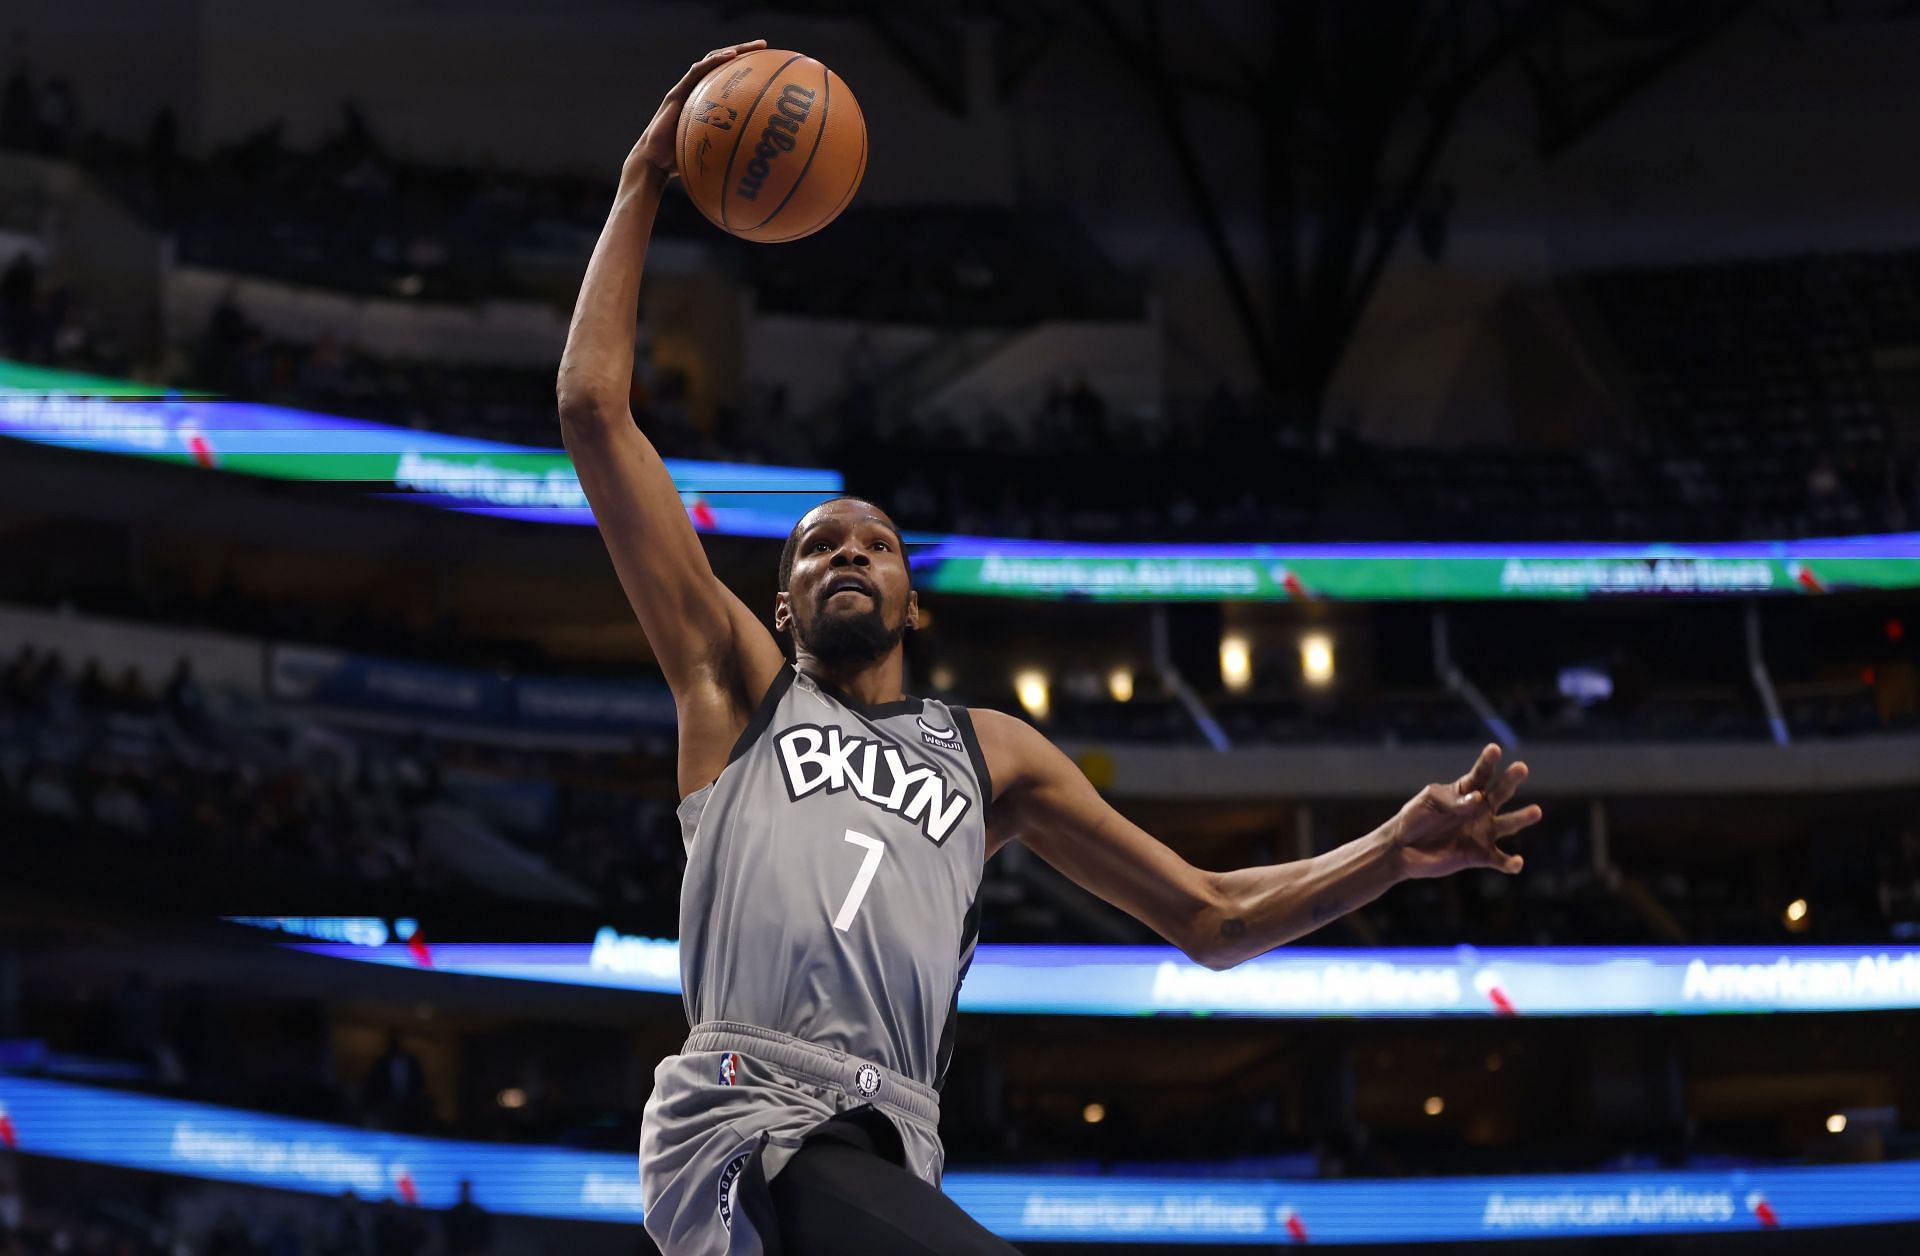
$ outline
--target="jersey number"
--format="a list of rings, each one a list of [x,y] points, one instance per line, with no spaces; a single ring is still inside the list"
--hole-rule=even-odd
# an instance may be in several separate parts
[[[886,847],[879,839],[847,829],[844,840],[865,849],[862,862],[851,887],[833,922],[835,929],[843,932],[848,929],[870,887]]]

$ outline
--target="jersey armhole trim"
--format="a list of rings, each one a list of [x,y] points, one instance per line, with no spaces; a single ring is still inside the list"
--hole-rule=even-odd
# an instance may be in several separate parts
[[[778,704],[793,683],[795,672],[791,664],[783,664],[744,730],[730,751],[727,765],[730,766],[744,755],[751,746],[766,730],[771,723]]]
[[[976,774],[981,792],[983,824],[990,814],[993,801],[993,791],[990,773],[973,724],[968,707],[950,704],[949,709],[960,732],[970,761]]]

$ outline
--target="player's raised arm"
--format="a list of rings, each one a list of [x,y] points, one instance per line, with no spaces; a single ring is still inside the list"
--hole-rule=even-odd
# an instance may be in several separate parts
[[[1489,744],[1468,774],[1451,783],[1427,786],[1375,832],[1310,859],[1220,873],[1199,870],[1108,805],[1069,758],[1030,725],[1003,713],[977,709],[972,716],[997,790],[989,843],[1020,840],[1077,884],[1139,919],[1197,961],[1215,969],[1233,967],[1363,906],[1403,879],[1439,876],[1474,866],[1518,873],[1523,861],[1496,844],[1540,820],[1538,806],[1497,815],[1528,774],[1524,763],[1500,773],[1498,748]]]
[[[667,96],[624,164],[618,194],[583,278],[558,376],[557,396],[562,435],[624,588],[676,698],[681,717],[681,780],[683,793],[704,784],[723,766],[726,749],[784,660],[770,633],[715,576],[669,474],[653,445],[635,424],[628,405],[639,289],[646,248],[663,189],[674,170],[674,139],[681,107],[706,72],[739,54],[765,45],[762,40],[715,51],[694,65]]]

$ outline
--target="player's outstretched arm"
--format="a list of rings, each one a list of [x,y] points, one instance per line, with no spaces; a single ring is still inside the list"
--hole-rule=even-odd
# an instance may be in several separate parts
[[[972,717],[998,791],[993,804],[992,841],[1020,840],[1079,885],[1139,919],[1197,961],[1211,968],[1226,969],[1299,937],[1371,901],[1403,879],[1438,876],[1473,866],[1519,872],[1521,859],[1500,849],[1497,842],[1539,821],[1539,807],[1496,815],[1527,775],[1524,763],[1499,773],[1499,748],[1489,745],[1469,772],[1451,784],[1428,786],[1376,831],[1322,855],[1289,863],[1213,874],[1196,868],[1110,807],[1067,756],[1026,723],[1000,712],[979,710]]]
[[[637,428],[628,405],[640,282],[647,245],[664,186],[674,170],[674,137],[681,107],[705,73],[742,52],[765,46],[762,40],[715,51],[692,66],[664,102],[624,164],[616,199],[583,278],[556,384],[562,434],[626,594],[675,695],[681,721],[680,779],[683,794],[701,786],[718,773],[729,747],[784,660],[770,633],[715,576],[669,474],[650,440]]]

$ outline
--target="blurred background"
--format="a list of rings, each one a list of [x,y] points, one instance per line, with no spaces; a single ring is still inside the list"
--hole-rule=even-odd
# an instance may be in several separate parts
[[[644,1253],[633,1152],[654,1063],[680,1043],[673,709],[560,450],[552,389],[569,311],[623,157],[672,81],[707,48],[758,35],[831,64],[863,104],[873,156],[853,207],[817,237],[777,247],[734,242],[670,194],[647,261],[631,406],[674,472],[722,579],[770,614],[780,539],[807,505],[843,489],[879,500],[908,530],[925,616],[908,642],[909,690],[1025,713],[1128,815],[1205,868],[1294,859],[1360,836],[1493,739],[1534,768],[1527,872],[1411,884],[1224,982],[1147,947],[1159,940],[1012,846],[986,868],[982,938],[943,1112],[953,1195],[1025,1250],[1170,1252],[1216,1243],[1532,1251],[1920,1251],[1920,164],[1920,6],[1904,0],[965,1],[961,3],[373,0],[15,0],[0,21],[0,1245],[3,1255]]]

